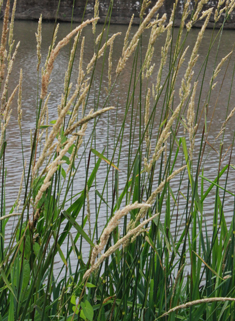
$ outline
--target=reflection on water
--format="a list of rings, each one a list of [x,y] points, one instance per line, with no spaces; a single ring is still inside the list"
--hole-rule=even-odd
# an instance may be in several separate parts
[[[29,158],[30,144],[30,129],[35,128],[35,110],[36,112],[38,82],[36,68],[37,57],[35,35],[37,24],[33,22],[15,22],[15,40],[21,42],[14,68],[10,91],[18,83],[20,67],[23,69],[23,139],[25,158]],[[224,76],[225,66],[217,78],[218,83],[212,95],[206,120],[208,127],[211,115],[213,115],[213,123],[208,136],[203,163],[205,177],[212,179],[217,175],[220,141],[215,139],[226,116],[226,110],[230,111],[234,106],[235,92],[230,92],[234,61],[233,55],[225,77]],[[97,125],[95,134],[96,138],[95,148],[101,152],[105,147],[107,157],[111,157],[114,148],[118,142],[117,138],[123,119],[126,106],[126,101],[133,60],[129,60],[122,76],[115,86],[108,104],[116,106],[116,111],[102,116]],[[203,110],[203,105],[208,93],[210,79],[213,69],[223,57],[234,48],[231,40],[234,31],[224,31],[219,50],[217,53],[218,38],[216,40],[207,62],[206,57],[211,40],[214,36],[212,30],[207,30],[199,51],[200,58],[196,66],[194,78],[198,80],[198,92],[201,96],[200,111],[198,117],[202,116],[202,125],[206,118]],[[7,167],[6,204],[8,208],[13,204],[17,196],[22,169],[21,141],[17,124],[16,101],[7,133],[8,140],[7,151]],[[123,136],[120,161],[119,186],[120,190],[125,184],[128,167],[128,157],[130,152],[129,143],[130,129],[134,138],[131,148],[132,154],[138,148],[138,131],[140,119],[139,115],[138,90],[133,98],[133,111],[135,122],[131,123],[131,111],[127,114]],[[52,76],[52,82],[49,87],[51,94],[49,105],[50,120],[57,118],[57,107],[60,102],[64,84],[63,79],[67,67],[69,54],[69,45],[61,51],[54,65]],[[102,59],[97,63],[95,77],[89,98],[88,107],[103,106],[107,97],[105,87],[109,87],[106,72],[102,80],[102,88],[99,88],[100,81],[103,69],[107,71],[107,56],[103,63]],[[195,28],[185,42],[189,47],[184,64],[179,72],[174,101],[174,107],[178,101],[178,90],[187,65],[187,61],[199,31]],[[109,29],[109,35],[121,31],[122,35],[115,39],[113,62],[114,69],[121,54],[126,27],[112,25]],[[230,151],[226,154],[227,150],[232,142],[234,134],[234,119],[228,123],[224,138],[223,151],[224,156],[221,168],[228,162]],[[90,26],[84,30],[85,44],[84,69],[93,55],[94,40]],[[43,30],[42,55],[44,63],[47,55],[48,48],[51,42],[54,25],[49,23],[43,23]],[[84,188],[87,158],[87,153],[85,153],[79,171],[75,180],[74,193]],[[96,189],[101,192],[106,178],[106,164],[102,162],[96,184]],[[233,211],[233,197],[227,193],[224,208],[227,219],[230,222]],[[211,198],[207,198],[204,208],[204,214],[210,221],[214,212],[213,199],[213,192]],[[158,66],[161,56],[161,47],[165,41],[162,35],[157,42],[153,60]],[[153,140],[156,135],[154,128],[159,123],[163,101],[159,100],[153,130]],[[70,24],[61,24],[58,39],[62,39],[71,29]],[[226,189],[234,193],[234,171],[230,170],[228,181]],[[200,124],[195,143],[195,159],[201,143],[201,132],[202,126]],[[74,64],[74,71],[71,79],[72,83],[76,83],[79,54],[79,49]],[[113,174],[111,171],[106,195],[106,199],[111,199]],[[107,208],[102,205],[101,210],[103,221],[99,220],[101,225],[106,221]],[[93,208],[98,200],[93,188],[90,197]],[[147,47],[149,34],[145,32],[142,41],[143,48]],[[152,82],[156,82],[157,71],[154,71],[149,82],[148,86],[152,87]],[[198,75],[204,60],[207,64],[206,73]],[[176,177],[171,184],[173,191],[178,189],[178,181]],[[91,124],[88,128],[87,138],[91,132],[93,128]],[[181,128],[178,132],[178,138],[184,134]],[[184,208],[179,205],[178,214],[183,212]],[[102,26],[97,25],[97,34],[102,30]],[[203,91],[199,91],[204,76]],[[182,195],[188,186],[182,186]],[[167,66],[163,72],[163,79],[167,72]],[[172,223],[175,224],[176,212]],[[223,84],[223,88],[220,93],[220,85]],[[132,32],[135,32],[137,27],[133,27]],[[205,188],[209,185],[205,181]],[[231,101],[228,107],[229,96]],[[146,99],[143,94],[142,100]]]

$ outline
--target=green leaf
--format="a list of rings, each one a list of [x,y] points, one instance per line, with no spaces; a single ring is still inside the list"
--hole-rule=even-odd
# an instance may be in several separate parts
[[[94,312],[93,308],[87,299],[85,302],[81,302],[81,307],[82,305],[83,312],[86,318],[90,321],[92,321],[93,320]]]
[[[66,179],[66,174],[65,170],[61,167],[61,173],[63,178]]]
[[[106,205],[110,208],[110,207],[103,197],[97,189],[96,188],[95,192]]]
[[[4,271],[1,269],[1,275],[3,279],[3,280],[7,287],[13,295],[17,302],[18,302],[13,290],[13,289],[6,276]]]
[[[12,294],[10,297],[10,304],[8,317],[8,321],[10,321],[14,320],[14,298]]]
[[[66,165],[70,165],[70,161],[68,157],[64,155],[62,158],[62,160],[63,160],[68,164]]]
[[[28,261],[26,260],[24,260],[23,267],[23,280],[22,287],[24,290],[27,286],[29,282],[30,278],[30,266]]]
[[[75,220],[85,202],[85,191],[83,190],[80,197],[68,208],[66,212],[69,214],[72,213],[71,217]],[[96,164],[89,178],[87,183],[88,189],[89,190],[95,178],[97,172],[99,168],[101,161],[101,159],[99,159]],[[65,227],[60,237],[58,242],[60,245],[61,246],[65,239],[71,227],[72,227],[71,222],[68,222]]]
[[[199,175],[199,176],[209,182],[215,186],[216,186],[228,193],[233,196],[235,196],[235,194],[234,194],[231,192],[225,189],[221,186],[205,177],[201,175]]]
[[[27,259],[29,259],[31,252],[31,244],[30,237],[31,236],[27,235],[25,237],[25,242],[24,244],[24,239],[21,243],[20,250],[22,254],[23,252],[23,248],[24,250],[24,257]]]
[[[71,303],[74,305],[76,305],[76,297],[77,296],[73,295],[71,297]]]
[[[94,284],[90,283],[87,282],[86,285],[86,287],[91,288],[95,288],[96,286]]]
[[[2,145],[2,147],[0,153],[0,159],[1,159],[4,152],[6,148],[7,144],[7,143],[5,140]]]
[[[40,250],[40,246],[36,241],[33,246],[33,250],[36,257],[37,256]]]
[[[90,245],[94,247],[94,244],[89,237],[84,231],[82,227],[76,222],[74,218],[65,211],[61,213],[63,213],[64,217],[65,216],[72,225],[84,238]]]
[[[62,260],[66,267],[67,267],[67,262],[61,249],[58,243],[57,244],[57,249]]]
[[[51,125],[42,125],[38,128],[43,129],[51,127],[54,127]]]
[[[98,157],[103,160],[107,163],[113,167],[117,170],[119,171],[118,167],[112,163],[110,162],[112,161],[110,161],[104,156],[94,149],[91,149],[92,152]]]
[[[80,305],[76,306],[76,305],[72,307],[72,309],[76,315],[77,314],[79,313]]]

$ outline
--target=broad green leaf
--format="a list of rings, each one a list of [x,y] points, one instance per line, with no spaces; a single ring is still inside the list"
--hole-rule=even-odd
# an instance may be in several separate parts
[[[87,299],[85,302],[81,302],[82,309],[86,318],[90,321],[93,321],[94,312],[93,308]]]
[[[74,305],[76,305],[76,297],[77,296],[73,295],[71,297],[71,303]]]
[[[30,266],[28,261],[26,260],[24,260],[23,265],[23,282],[22,287],[24,290],[27,286],[29,282],[30,278]]]
[[[33,246],[33,250],[36,257],[37,256],[40,250],[40,246],[36,241]]]
[[[91,288],[95,288],[97,286],[91,283],[88,283],[87,281],[86,286],[86,287]]]
[[[64,160],[68,166],[69,164],[70,166],[70,161],[68,157],[64,155],[62,158],[62,160]]]
[[[75,304],[72,308],[72,309],[76,315],[77,314],[79,313],[80,305],[76,306]]]

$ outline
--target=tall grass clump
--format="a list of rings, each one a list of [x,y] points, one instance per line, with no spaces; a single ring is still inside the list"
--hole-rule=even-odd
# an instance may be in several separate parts
[[[24,124],[24,80],[27,76],[23,69],[19,71],[19,82],[13,89],[10,85],[15,76],[14,63],[20,50],[20,43],[14,42],[14,19],[16,0],[10,9],[10,0],[7,0],[3,18],[0,51],[1,122],[0,149],[1,190],[0,197],[0,320],[166,320],[233,320],[235,313],[235,218],[235,195],[230,181],[235,169],[233,164],[234,130],[227,135],[235,110],[231,100],[235,67],[233,50],[221,58],[220,54],[224,33],[224,27],[234,10],[235,1],[219,1],[217,7],[209,8],[206,0],[192,4],[187,0],[182,7],[180,27],[175,28],[175,18],[180,6],[177,0],[172,7],[171,16],[158,14],[165,0],[158,0],[150,6],[150,1],[142,0],[139,26],[133,26],[133,16],[125,35],[109,33],[112,13],[112,0],[104,25],[99,26],[99,1],[95,1],[94,18],[84,21],[59,41],[59,25],[55,26],[47,56],[42,54],[43,32],[42,16],[40,17],[36,34],[36,50],[35,72],[37,76],[34,128],[31,133],[31,143],[28,147],[24,132],[30,133]],[[15,164],[21,175],[16,200],[8,196],[9,185],[8,174],[16,169],[9,167],[9,135],[14,109],[17,110],[18,124],[15,134],[21,138],[21,164]],[[69,48],[66,70],[61,71],[61,84],[53,81],[54,67],[65,49]],[[60,103],[51,118],[51,92],[54,87]],[[86,54],[88,30],[93,36],[93,57]],[[222,109],[220,98],[227,97]],[[196,23],[201,29],[191,29]],[[219,109],[219,120],[214,116]],[[206,48],[206,54],[202,54],[202,47]],[[209,33],[206,27],[213,25]]]

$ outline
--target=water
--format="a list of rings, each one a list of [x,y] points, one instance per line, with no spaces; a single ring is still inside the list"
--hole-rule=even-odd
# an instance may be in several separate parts
[[[20,68],[23,68],[23,138],[25,158],[29,159],[30,147],[30,130],[35,128],[35,116],[38,78],[37,80],[36,63],[37,59],[35,33],[38,25],[34,22],[15,22],[15,39],[21,43],[14,66],[10,87],[10,93],[18,82]],[[225,77],[224,78],[225,66],[217,78],[218,84],[213,92],[211,101],[208,107],[207,124],[209,126],[210,117],[214,114],[211,128],[208,138],[203,163],[205,177],[213,179],[217,176],[220,141],[215,139],[226,116],[227,106],[229,111],[234,108],[235,92],[230,92],[235,56],[233,55]],[[126,103],[126,99],[132,65],[132,59],[127,64],[122,76],[115,87],[108,105],[115,105],[118,110],[102,116],[96,128],[96,143],[95,147],[100,153],[106,147],[106,156],[110,158],[117,140],[117,135],[123,120]],[[20,139],[17,122],[17,102],[15,101],[10,123],[7,132],[8,143],[7,148],[7,172],[6,195],[6,205],[9,209],[16,199],[23,166]],[[54,65],[54,69],[51,77],[52,81],[48,90],[51,94],[49,105],[50,120],[57,118],[57,107],[60,103],[64,83],[63,81],[69,58],[69,45],[61,51]],[[208,92],[210,79],[214,66],[233,49],[233,45],[231,41],[234,31],[224,30],[219,51],[216,50],[219,39],[216,40],[208,61],[207,71],[205,75],[200,110],[201,111]],[[119,190],[125,185],[128,165],[129,141],[129,134],[131,123],[131,113],[129,112],[125,122],[125,128],[119,168]],[[113,65],[115,69],[121,53],[126,26],[118,26],[112,25],[109,30],[109,36],[121,30],[122,35],[116,38],[113,54]],[[189,55],[196,40],[198,30],[194,29],[186,40],[186,44],[190,46],[184,63],[179,73],[176,89],[174,106],[177,106],[180,83],[186,68]],[[232,142],[234,134],[234,119],[230,119],[224,137],[222,169],[227,163],[230,155],[230,150],[226,152]],[[200,57],[195,69],[195,81],[207,54],[213,31],[207,29],[199,53]],[[97,64],[94,83],[89,100],[88,106],[94,107],[97,103],[99,88],[99,82],[102,72],[102,58]],[[43,23],[42,61],[44,64],[47,54],[48,48],[51,42],[54,26],[50,23]],[[93,55],[93,37],[90,26],[82,32],[85,39],[84,69]],[[74,192],[78,192],[84,189],[88,151],[82,161],[75,181]],[[204,216],[208,222],[208,226],[212,228],[212,221],[214,210],[213,193],[208,197],[204,206]],[[101,194],[106,175],[106,164],[102,161],[96,183],[96,188]],[[226,194],[224,209],[227,221],[230,222],[233,214],[233,196]],[[137,115],[134,133],[133,152],[138,146],[138,93],[135,97],[135,111]],[[105,71],[102,83],[101,94],[99,98],[99,107],[103,106],[107,96],[105,89],[108,85],[108,80]],[[157,40],[154,60],[157,66],[160,60],[161,47],[164,43],[164,35]],[[110,172],[108,186],[105,196],[108,202],[111,202],[114,174]],[[101,228],[105,224],[109,209],[102,203],[99,223]],[[61,24],[58,36],[58,40],[62,39],[71,29],[70,24]],[[234,193],[234,170],[231,168],[226,189]],[[98,199],[94,188],[90,191],[91,210],[95,209],[95,204]],[[195,143],[195,158],[201,142],[201,126],[200,124]],[[160,99],[157,107],[156,124],[159,122],[162,102]],[[171,182],[172,191],[178,191],[178,177]],[[147,47],[149,33],[146,32],[143,37],[143,48]],[[77,71],[79,56],[79,49],[76,57],[74,71]],[[150,83],[156,81],[157,73],[156,70],[151,77]],[[198,83],[198,94],[203,75],[199,74]],[[71,81],[75,84],[77,73],[73,72]],[[93,129],[91,124],[88,128],[87,138]],[[176,212],[173,216],[172,225],[176,224]],[[97,34],[102,31],[102,26],[97,25]],[[182,185],[182,193],[186,192],[187,186]],[[203,111],[202,116],[202,125],[206,118]],[[184,134],[181,129],[178,133],[178,138]],[[227,105],[229,94],[231,95],[229,108]],[[163,78],[167,73],[167,66],[163,72]],[[183,212],[183,207],[178,209],[178,214]],[[132,34],[136,31],[137,27],[133,27]],[[9,225],[9,233],[6,238],[10,235],[10,222]],[[157,137],[154,131],[152,137]],[[234,164],[234,159],[232,155],[232,164]],[[223,84],[222,90],[220,91],[221,84]],[[103,70],[107,70],[106,64]],[[204,186],[210,186],[206,182]]]

